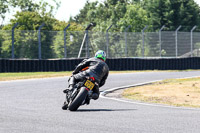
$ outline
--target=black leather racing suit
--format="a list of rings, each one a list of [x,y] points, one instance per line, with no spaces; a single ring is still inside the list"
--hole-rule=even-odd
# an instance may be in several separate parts
[[[76,82],[79,81],[83,80],[86,76],[94,77],[98,83],[100,87],[104,85],[109,73],[109,69],[108,65],[105,62],[100,59],[94,57],[92,58],[86,59],[81,62],[75,69],[72,74],[73,74],[74,79],[75,77]],[[93,91],[93,92],[98,94],[99,96],[99,88],[95,88]],[[88,67],[88,69],[84,71],[80,71],[85,68]]]

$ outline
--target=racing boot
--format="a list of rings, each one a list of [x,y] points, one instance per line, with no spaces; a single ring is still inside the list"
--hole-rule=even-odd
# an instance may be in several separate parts
[[[92,99],[97,100],[99,97],[98,93],[93,93],[92,95]]]
[[[92,94],[94,94],[93,91],[90,90],[88,93],[88,95],[85,100],[85,102],[88,106],[90,103],[91,98],[92,99],[95,99],[96,101],[96,96]],[[95,94],[96,94],[96,93],[95,92]]]
[[[71,76],[68,82],[69,82],[69,85],[67,89],[63,90],[63,93],[68,93],[69,91],[73,91],[75,83],[75,78],[72,76]]]
[[[68,103],[65,101],[62,107],[63,110],[67,110],[68,108]]]

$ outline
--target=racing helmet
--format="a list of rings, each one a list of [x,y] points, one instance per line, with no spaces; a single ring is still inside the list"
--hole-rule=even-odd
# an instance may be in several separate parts
[[[103,61],[106,61],[106,53],[102,50],[98,50],[95,55],[96,58],[103,59]]]

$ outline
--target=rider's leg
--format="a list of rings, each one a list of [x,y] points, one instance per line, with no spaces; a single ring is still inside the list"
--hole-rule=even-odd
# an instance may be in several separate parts
[[[70,89],[70,91],[73,90],[75,83],[81,81],[83,78],[84,80],[85,75],[81,72],[80,73],[73,75],[69,78],[68,83],[69,84],[68,89],[67,89],[62,92],[67,93]]]
[[[68,81],[69,85],[68,89],[71,90],[72,90],[76,82],[76,80],[74,76],[71,76]]]
[[[67,89],[63,90],[64,93],[68,93],[67,92],[72,90],[76,82],[76,78],[75,80],[74,76],[71,76],[68,81],[69,85]]]

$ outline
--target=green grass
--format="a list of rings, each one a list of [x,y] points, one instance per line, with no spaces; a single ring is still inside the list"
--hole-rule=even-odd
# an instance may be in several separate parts
[[[28,72],[12,73],[0,73],[0,81],[16,80],[25,79],[40,78],[56,77],[69,76],[73,75],[72,74],[72,71],[65,71],[63,72]],[[127,73],[142,72],[140,71],[110,71],[110,74],[126,73]],[[144,72],[149,72],[147,71],[141,71]]]
[[[64,72],[30,72],[14,73],[0,73],[0,81],[16,80],[23,79],[27,79],[38,78],[42,78],[55,77],[70,76],[72,72],[71,71],[68,71]]]

